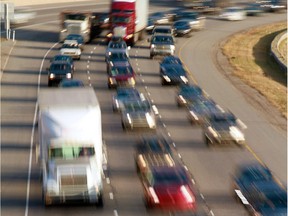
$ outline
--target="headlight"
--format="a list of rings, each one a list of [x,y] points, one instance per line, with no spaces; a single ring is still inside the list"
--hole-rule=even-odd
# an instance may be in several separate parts
[[[174,45],[170,45],[170,49],[175,50],[175,46]]]
[[[62,31],[61,29],[61,33],[67,32],[67,29],[63,29]]]
[[[71,73],[67,73],[66,76],[67,79],[71,79],[72,78],[72,74]]]
[[[112,84],[116,83],[116,79],[111,77],[109,79],[109,83]]]
[[[150,128],[154,126],[155,124],[155,122],[153,118],[150,114],[151,113],[147,113],[145,114],[147,122]]]
[[[133,37],[133,34],[130,34],[126,36],[126,39],[129,39]]]
[[[233,126],[229,127],[229,132],[232,137],[237,141],[244,141],[245,139],[243,134],[237,127]]]
[[[199,119],[196,114],[192,111],[190,111],[190,113],[193,117],[195,120],[199,120]]]
[[[171,82],[171,80],[167,75],[163,75],[163,77],[167,82]]]
[[[50,72],[49,78],[51,79],[55,78],[55,74],[51,73]]]
[[[106,37],[110,38],[114,35],[111,33],[110,33],[106,35],[108,36]]]
[[[184,76],[180,76],[181,80],[185,83],[189,82],[188,81],[188,79]]]
[[[186,102],[185,98],[181,95],[179,95],[179,99],[184,103],[186,103]]]
[[[81,51],[79,50],[76,51],[77,55],[81,55]]]
[[[132,124],[132,120],[128,112],[126,115],[126,116],[129,123],[130,124]]]
[[[154,49],[155,48],[155,44],[151,44],[151,48]]]
[[[128,83],[132,85],[136,84],[135,83],[135,79],[132,77],[130,78],[128,78]]]
[[[208,129],[215,138],[219,137],[218,136],[217,132],[210,126],[209,125]]]

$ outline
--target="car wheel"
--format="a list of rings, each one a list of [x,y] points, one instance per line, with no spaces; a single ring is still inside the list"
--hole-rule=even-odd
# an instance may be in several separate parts
[[[97,207],[99,208],[103,208],[104,204],[103,200],[103,196],[101,193],[98,198],[98,200],[96,204]]]
[[[76,59],[80,60],[82,58],[80,56]]]
[[[121,124],[122,126],[122,128],[125,132],[126,130],[126,128],[123,122]]]
[[[167,84],[165,80],[162,79],[161,84],[163,86]]]
[[[205,142],[207,147],[210,147],[212,143],[211,142],[209,138],[205,135]]]
[[[52,86],[52,82],[50,81],[48,81],[48,87],[51,87]]]
[[[111,85],[109,84],[108,83],[108,88],[111,89]]]
[[[153,59],[154,57],[155,56],[150,54],[150,59]]]

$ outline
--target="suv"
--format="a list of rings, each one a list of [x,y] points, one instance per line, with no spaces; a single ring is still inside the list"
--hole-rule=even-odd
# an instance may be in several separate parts
[[[70,64],[64,61],[56,61],[58,62],[53,62],[51,63],[49,68],[48,69],[48,85],[49,87],[53,85],[52,84],[56,83],[57,84],[63,80],[61,79],[72,79],[73,77],[73,69],[72,69]]]
[[[149,41],[150,41],[150,59],[154,59],[152,58],[156,55],[163,55],[161,56],[170,55],[174,55],[175,50],[174,39],[172,35],[154,34],[156,35],[153,35]]]
[[[170,26],[162,25],[164,26],[159,25],[161,26],[155,26],[152,32],[152,35],[158,34],[162,34],[173,35],[173,28]]]

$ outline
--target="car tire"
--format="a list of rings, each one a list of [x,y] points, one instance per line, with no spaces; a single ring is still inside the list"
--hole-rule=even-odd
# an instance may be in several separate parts
[[[123,122],[121,124],[123,131],[126,131],[127,130]]]
[[[167,84],[166,81],[162,79],[161,82],[162,87],[163,86]]]
[[[154,59],[154,55],[151,55],[150,53],[150,59]]]
[[[104,205],[103,196],[101,193],[98,198],[98,200],[96,204],[97,207],[99,208],[103,208]]]
[[[48,81],[48,87],[51,87],[52,86],[52,82],[50,81]]]
[[[211,142],[209,138],[205,135],[204,134],[205,138],[205,142],[207,147],[210,147],[212,143]]]

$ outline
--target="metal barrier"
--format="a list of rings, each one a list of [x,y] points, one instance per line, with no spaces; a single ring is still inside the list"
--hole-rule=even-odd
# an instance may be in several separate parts
[[[271,56],[273,56],[273,57],[279,65],[283,71],[287,74],[287,61],[282,55],[279,51],[279,46],[283,40],[287,40],[288,34],[286,28],[286,30],[275,37],[271,44],[270,51]]]

